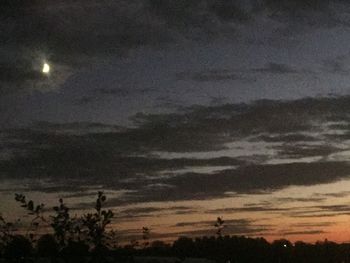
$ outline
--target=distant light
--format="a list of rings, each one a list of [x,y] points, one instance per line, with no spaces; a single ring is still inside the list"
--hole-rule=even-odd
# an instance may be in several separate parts
[[[48,74],[50,72],[50,68],[49,64],[45,63],[44,64],[42,70],[42,71],[44,74]]]
[[[287,245],[286,244],[283,245],[286,249]]]

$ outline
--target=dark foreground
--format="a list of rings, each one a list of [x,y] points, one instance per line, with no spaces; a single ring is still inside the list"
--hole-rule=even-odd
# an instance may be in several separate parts
[[[236,236],[191,238],[181,237],[172,244],[166,244],[161,241],[155,241],[148,245],[130,245],[112,248],[102,247],[92,250],[83,242],[69,242],[63,249],[59,249],[59,247],[49,235],[45,235],[33,245],[29,240],[22,236],[17,237],[1,250],[1,262],[63,262],[61,263],[70,262],[119,262],[142,263],[175,263],[180,262],[193,263],[228,262],[233,263],[238,262],[255,263],[279,263],[283,262],[304,263],[314,263],[350,262],[350,244],[339,244],[327,241],[310,244],[302,242],[291,243],[287,240],[278,240],[271,243],[262,238],[256,239]]]
[[[167,244],[161,241],[150,242],[150,232],[147,227],[143,227],[141,241],[135,241],[128,245],[118,246],[118,235],[112,230],[106,229],[115,215],[111,210],[103,209],[103,205],[107,199],[103,192],[98,192],[94,208],[94,212],[72,217],[66,204],[60,199],[57,206],[53,207],[51,215],[47,216],[43,212],[44,204],[36,204],[21,194],[16,194],[15,199],[26,212],[31,220],[24,235],[19,235],[19,230],[16,226],[16,222],[9,222],[0,215],[0,262],[14,262],[91,263],[97,262],[104,263],[114,262],[137,263],[177,263],[181,262],[192,263],[208,262],[233,263],[350,263],[350,244],[338,244],[327,240],[313,244],[309,244],[302,242],[297,242],[293,244],[287,240],[277,240],[271,243],[262,238],[251,238],[235,236],[222,236],[225,222],[219,217],[214,225],[217,232],[216,237],[204,237],[192,239],[185,237],[181,237],[171,244]],[[39,235],[37,231],[40,226],[51,228],[52,234]],[[23,233],[23,225],[20,224]]]

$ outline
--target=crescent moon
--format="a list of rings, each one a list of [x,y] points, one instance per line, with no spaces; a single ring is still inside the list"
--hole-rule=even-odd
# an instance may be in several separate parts
[[[49,64],[45,63],[44,64],[42,70],[42,71],[44,74],[48,74],[50,72],[50,68]]]

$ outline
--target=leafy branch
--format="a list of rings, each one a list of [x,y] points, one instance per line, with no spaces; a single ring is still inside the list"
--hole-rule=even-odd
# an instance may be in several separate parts
[[[113,218],[114,214],[111,210],[102,210],[103,205],[106,201],[106,196],[99,190],[95,205],[95,213],[89,213],[83,216],[83,226],[87,228],[87,235],[90,241],[91,241],[95,248],[100,247],[105,239],[108,239],[106,235],[106,229],[107,225],[111,223],[111,219]]]

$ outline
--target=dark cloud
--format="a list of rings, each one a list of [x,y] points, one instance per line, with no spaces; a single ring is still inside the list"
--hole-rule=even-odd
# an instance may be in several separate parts
[[[121,55],[125,49],[152,43],[161,43],[165,41],[166,35],[155,20],[149,19],[143,9],[144,3],[139,4],[135,2],[122,0],[114,2],[108,1],[101,2],[92,0],[86,1],[62,1],[58,3],[51,1],[30,1],[30,3],[4,4],[10,6],[1,11],[0,16],[2,36],[6,43],[0,46],[0,50],[8,54],[17,54],[17,63],[10,63],[9,72],[19,72],[18,75],[23,77],[16,80],[21,87],[29,80],[33,86],[37,84],[36,79],[32,79],[27,71],[39,74],[41,70],[36,67],[40,62],[40,67],[42,63],[39,58],[45,59],[51,63],[55,72],[55,76],[59,75],[65,78],[68,74],[55,64],[65,65],[69,71],[73,71],[73,66],[82,66],[88,61],[92,62],[95,58],[99,59],[112,55]],[[31,63],[31,56],[36,56],[37,61],[28,69],[22,69],[22,65]],[[10,55],[2,56],[0,63],[4,63],[8,60],[13,60]],[[2,81],[10,86],[11,79],[7,76],[2,76]],[[48,83],[54,85],[59,83]]]
[[[327,156],[340,150],[339,148],[329,145],[306,145],[300,144],[298,145],[283,145],[280,147],[275,147],[280,150],[279,151],[279,155],[289,158],[299,158],[313,156]]]
[[[289,66],[284,64],[274,63],[269,63],[264,67],[260,68],[252,69],[252,72],[264,73],[275,74],[295,74],[300,73],[299,71]]]
[[[180,222],[175,225],[177,227],[184,227],[191,226],[195,227],[202,226],[210,226],[214,227],[215,223],[215,220],[211,221],[200,221],[184,222]],[[225,224],[228,225],[241,225],[239,226],[246,225],[247,225],[252,222],[251,221],[244,219],[233,219],[229,220],[225,220]]]
[[[220,209],[208,210],[207,213],[217,214],[226,213],[245,212],[278,212],[291,210],[288,208],[282,208],[263,206],[248,206],[250,207],[246,207],[228,208]]]
[[[317,126],[313,126],[313,122],[317,120],[322,121],[338,121],[347,120],[347,114],[350,110],[348,97],[341,97],[337,98],[310,98],[293,101],[277,101],[263,100],[248,104],[229,104],[217,106],[194,106],[183,110],[178,113],[164,114],[138,114],[132,119],[139,128],[127,130],[128,136],[133,136],[133,140],[140,142],[139,136],[145,138],[153,135],[152,141],[156,140],[158,134],[164,134],[162,140],[174,137],[185,140],[190,133],[198,134],[205,132],[207,136],[206,140],[212,141],[211,134],[217,136],[221,133],[243,136],[251,135],[257,133],[282,133],[281,136],[297,136],[293,134],[282,134],[285,133],[296,133],[302,131],[309,131]],[[186,141],[187,148],[190,148],[190,141]],[[198,136],[190,136],[192,141]],[[122,133],[115,136],[122,136],[125,134]],[[168,136],[171,132],[173,136]]]
[[[56,85],[62,84],[65,78],[69,76],[69,72],[68,67],[60,64],[50,65],[54,67],[54,71],[57,70],[57,74],[50,74],[46,75],[42,73],[42,69],[43,65],[46,60],[38,56],[30,55],[21,56],[17,54],[10,58],[6,58],[8,55],[6,49],[2,52],[1,45],[0,46],[0,96],[2,97],[8,94],[19,91],[25,92],[31,90],[48,90],[52,89],[53,84]]]
[[[150,207],[140,207],[138,208],[132,208],[125,210],[122,211],[122,213],[129,214],[134,214],[147,213],[145,214],[156,212],[162,211],[162,208]]]
[[[282,198],[278,198],[275,200],[282,203],[293,202],[321,202],[326,200],[326,198],[324,197],[317,197],[301,198],[284,197]]]
[[[92,91],[84,93],[87,94],[73,101],[73,104],[80,106],[85,106],[85,105],[94,103],[98,101],[101,101],[105,99],[118,97],[121,98],[127,98],[133,96],[142,94],[143,95],[149,94],[155,91],[155,89],[150,87],[151,88],[146,88],[134,89],[130,87],[124,88],[126,87],[122,88],[94,88]]]
[[[34,71],[30,71],[19,69],[14,68],[16,67],[1,67],[0,80],[0,95],[8,94],[13,88],[15,84],[16,87],[18,83],[18,88],[22,89],[23,82],[32,81],[39,81],[43,78],[42,77],[40,73],[33,70]]]
[[[300,207],[294,211],[292,212],[287,212],[287,215],[291,217],[300,218],[309,218],[334,217],[344,215],[349,215],[350,213],[350,207],[347,205],[340,204],[342,205],[326,205],[314,206]]]
[[[47,91],[59,86],[63,87],[62,95],[38,96],[39,92],[33,92],[30,97],[13,95],[13,100],[34,111],[23,114],[25,120],[32,114],[39,118],[56,119],[75,119],[74,115],[81,110],[82,119],[98,119],[96,107],[104,101],[103,116],[120,105],[112,105],[117,99],[126,104],[134,95],[139,105],[143,103],[139,98],[154,92],[160,105],[152,115],[130,103],[128,107],[142,111],[134,116],[128,128],[91,122],[63,123],[43,122],[20,128],[0,131],[0,177],[5,182],[30,180],[31,182],[18,189],[53,194],[61,193],[66,198],[92,197],[87,187],[112,190],[121,194],[108,200],[108,207],[152,201],[205,200],[247,194],[269,193],[291,186],[312,186],[349,178],[350,167],[347,161],[336,156],[346,150],[338,145],[350,137],[350,97],[308,98],[292,101],[259,100],[251,103],[229,104],[233,93],[237,102],[246,97],[235,84],[243,85],[244,93],[252,94],[259,85],[258,94],[250,97],[269,97],[267,90],[273,92],[284,89],[283,81],[293,79],[296,87],[303,81],[300,89],[287,84],[286,92],[293,97],[310,93],[304,88],[314,85],[303,78],[320,73],[336,74],[336,78],[344,78],[348,72],[348,54],[337,56],[335,51],[318,65],[318,71],[308,70],[313,54],[309,55],[310,41],[301,46],[289,47],[303,39],[323,41],[325,36],[335,36],[339,31],[327,31],[334,26],[341,30],[349,26],[348,5],[345,1],[299,0],[224,1],[210,0],[109,0],[43,1],[5,0],[0,2],[0,105],[1,111],[15,108],[10,118],[16,119],[16,107],[23,107],[11,102],[9,94],[36,90]],[[346,205],[283,208],[280,204],[296,202],[321,202],[330,197],[338,198],[348,196],[347,191],[303,198],[282,198],[274,200],[279,206],[265,203],[222,209],[211,209],[208,213],[263,213],[302,218],[326,217],[350,214]],[[154,214],[192,214],[200,211],[194,207],[144,207],[123,210],[116,218],[141,220]],[[118,71],[127,78],[108,80],[113,70],[124,66],[132,68],[124,58],[135,53],[135,68],[150,66],[148,73],[160,74],[151,85],[143,84],[142,75]],[[255,225],[253,221],[227,220],[225,231],[235,234],[261,234],[270,229],[268,225]],[[181,107],[195,89],[213,99],[211,106]],[[214,232],[212,222],[193,223],[181,222],[176,226],[197,228],[181,234],[199,235]],[[173,86],[163,79],[162,63],[169,65],[168,54],[174,65],[174,72],[185,71],[169,77],[178,82]],[[315,224],[306,232],[296,226],[283,234],[288,235],[324,233]],[[97,75],[91,83],[79,84],[84,77],[85,68]],[[174,56],[181,49],[189,61],[187,70]],[[211,94],[206,87],[224,83],[221,93]],[[44,62],[49,62],[53,74],[43,75],[41,71]],[[189,50],[200,53],[201,59],[192,62]],[[91,208],[91,203],[76,204],[73,209]],[[326,45],[320,45],[320,53],[333,44],[326,41]],[[159,57],[150,57],[155,50],[161,50]],[[172,112],[162,113],[163,107],[171,108]],[[227,57],[220,57],[225,51],[230,49]],[[93,65],[102,66],[101,71],[96,71]],[[17,189],[9,186],[5,194]],[[158,58],[163,62],[153,68]],[[72,75],[70,84],[62,85]],[[304,55],[306,60],[295,61]],[[153,89],[152,84],[163,85]],[[289,49],[282,56],[280,51]],[[112,70],[102,73],[109,66]],[[116,115],[124,113],[122,108]],[[129,85],[124,85],[132,77]]]
[[[30,65],[21,65],[22,68],[17,69],[13,67],[6,65],[0,65],[0,78],[1,80],[5,80],[9,82],[19,82],[23,80],[36,81],[34,80],[38,81],[42,80],[46,78],[44,75],[37,71],[30,69]]]
[[[119,222],[123,220],[124,221],[137,220],[141,220],[148,217],[152,217],[157,216],[164,215],[164,213],[159,213],[163,211],[162,210],[161,208],[148,207],[150,208],[134,208],[121,211],[118,211],[117,215],[113,218]],[[113,208],[116,206],[115,202],[114,203],[112,199],[112,202],[108,202],[109,207]],[[121,203],[120,200],[113,200],[115,201],[119,204]],[[91,204],[89,204],[90,206],[91,208]]]
[[[1,2],[0,21],[0,27],[3,41],[0,47],[1,60],[0,65],[7,65],[0,76],[1,93],[11,93],[19,89],[28,89],[33,87],[42,86],[42,79],[40,75],[40,66],[44,59],[52,63],[54,72],[51,81],[44,81],[45,86],[54,86],[62,83],[74,71],[97,61],[102,61],[111,56],[126,56],[129,50],[142,46],[146,46],[159,48],[170,43],[181,43],[185,40],[200,42],[215,41],[219,39],[237,40],[237,25],[245,24],[253,21],[259,15],[275,19],[285,24],[301,23],[307,26],[313,24],[321,26],[325,24],[346,25],[347,21],[336,16],[338,10],[336,6],[320,0],[300,1],[285,0],[281,1],[270,0],[258,1],[248,1],[182,0],[102,1],[91,0],[81,1],[37,1],[5,0]],[[297,73],[295,69],[287,67],[282,64],[272,63],[266,68],[257,68],[258,72],[268,72],[280,74],[291,73]],[[208,76],[212,79],[236,79],[235,74],[224,76]],[[205,80],[206,76],[199,75],[196,79]],[[285,15],[298,13],[297,18]],[[347,4],[343,1],[337,1],[342,6]]]
[[[94,191],[92,192],[85,189],[81,189],[80,191],[78,190],[74,191],[70,193],[66,193],[61,196],[61,198],[65,199],[65,198],[69,199],[70,198],[81,198],[90,197],[94,197],[96,196],[96,192]],[[96,188],[98,188],[97,186]]]
[[[145,218],[157,216],[174,215],[184,215],[197,213],[198,209],[194,207],[176,206],[148,207],[150,206],[128,208],[124,208],[122,205],[128,204],[128,200],[123,197],[113,197],[108,199],[104,206],[106,208],[110,208],[116,210],[116,214],[114,218],[118,221],[125,220],[125,221],[132,220],[141,220]],[[89,209],[94,206],[95,202],[82,202],[72,206],[72,209],[77,210],[84,210]],[[77,195],[72,194],[64,195],[65,198],[78,197],[96,196],[96,192],[92,193],[91,193],[80,194],[82,195],[77,194]],[[105,194],[109,194],[107,190]],[[109,193],[113,196],[113,192]]]
[[[191,80],[199,82],[210,82],[229,81],[234,81],[238,80],[243,81],[254,81],[254,79],[251,79],[247,77],[243,76],[243,74],[238,72],[232,72],[228,70],[212,70],[197,72],[192,73],[186,72],[178,73],[177,76],[176,76],[178,80]]]
[[[346,66],[348,58],[349,58],[349,54],[344,54],[346,55],[341,55],[334,58],[330,58],[323,61],[323,70],[329,73],[334,74],[347,75],[349,72],[349,70],[347,66]]]
[[[304,1],[298,0],[284,0],[280,1],[276,0],[265,0],[263,8],[266,8],[271,11],[270,16],[271,18],[283,23],[287,26],[284,34],[293,33],[305,32],[305,28],[332,28],[340,25],[344,26],[348,26],[348,20],[342,18],[336,14],[335,10],[342,12],[343,10],[336,8],[340,6],[345,9],[347,6],[344,1],[314,0],[308,0]]]
[[[292,214],[288,215],[288,216],[296,218],[316,218],[314,219],[321,218],[329,218],[341,216],[349,216],[350,214],[350,213],[344,212],[341,212],[337,213],[313,213],[315,214],[309,213],[311,214],[305,213],[300,213]]]
[[[192,207],[179,207],[173,206],[175,207],[144,207],[130,208],[125,210],[121,210],[116,217],[116,218],[121,219],[142,218],[147,217],[153,217],[156,215],[160,216],[161,215],[175,215],[173,214],[179,215],[192,214],[196,212],[196,210]],[[120,205],[120,199],[115,198],[108,201],[108,206],[110,207],[114,207],[119,203]]]
[[[225,192],[246,193],[257,193],[273,191],[294,185],[311,185],[334,182],[349,176],[349,164],[345,161],[329,161],[326,157],[343,150],[332,146],[332,140],[326,145],[317,145],[313,139],[308,144],[307,137],[297,137],[301,134],[316,130],[327,121],[334,123],[347,120],[350,112],[348,97],[334,98],[303,99],[295,101],[259,101],[249,104],[229,104],[218,106],[197,106],[185,109],[177,113],[166,114],[139,114],[135,116],[135,126],[130,128],[94,123],[80,123],[60,124],[41,122],[27,128],[2,131],[5,138],[2,151],[12,152],[11,157],[0,161],[0,169],[3,178],[47,178],[58,183],[53,186],[48,186],[46,191],[55,191],[64,189],[65,183],[74,188],[66,188],[72,191],[76,188],[74,182],[83,179],[86,185],[101,185],[108,189],[131,190],[112,205],[130,202],[165,201],[218,198],[225,196]],[[248,151],[244,156],[230,157],[228,143],[242,147],[239,143],[247,139],[251,143],[259,142],[262,133],[271,138],[272,134],[285,140],[269,147],[275,152],[275,156],[268,153],[260,158]],[[220,157],[203,158],[195,157],[199,154],[222,149],[224,154]],[[303,163],[301,157],[322,156],[322,161]],[[244,210],[273,209],[268,207],[252,207]],[[176,153],[178,157],[166,158],[167,152]],[[265,161],[279,159],[278,164],[267,164]],[[302,200],[291,200],[300,202],[317,201],[313,198]],[[283,163],[283,158],[293,158],[291,163]],[[179,157],[190,153],[192,157]],[[295,140],[306,140],[297,144]],[[322,197],[315,197],[321,202]],[[195,171],[199,167],[201,172]]]
[[[198,1],[188,0],[180,0],[176,1],[172,0],[148,0],[148,7],[150,12],[158,17],[163,21],[171,28],[180,29],[180,32],[187,38],[202,39],[202,40],[220,36],[225,32],[233,34],[235,30],[231,23],[244,23],[250,20],[250,14],[244,10],[241,1],[223,1],[202,0]]]
[[[317,196],[332,197],[341,198],[346,197],[350,195],[350,191],[341,191],[343,192],[327,193],[316,193],[313,195]]]
[[[19,176],[24,173],[29,177],[35,176],[39,174],[59,178],[64,175],[66,178],[87,176],[87,178],[100,176],[108,178],[117,173],[120,179],[132,177],[139,173],[145,174],[168,169],[178,169],[190,166],[211,166],[234,165],[240,164],[244,162],[229,157],[206,159],[190,159],[186,158],[170,159],[152,158],[154,157],[128,156],[148,152],[153,148],[148,149],[147,142],[144,146],[141,135],[137,135],[138,131],[121,129],[117,126],[108,126],[90,123],[92,124],[77,123],[75,124],[50,124],[43,130],[44,123],[35,126],[31,129],[15,130],[11,131],[6,145],[12,149],[21,149],[29,154],[18,155],[13,159],[2,162],[1,166],[4,172]],[[14,143],[10,143],[12,139]]]
[[[102,133],[119,132],[124,130],[124,128],[120,126],[100,123],[86,122],[81,122],[59,123],[54,123],[50,122],[40,121],[41,122],[36,122],[31,126],[30,130],[34,133],[41,134],[50,133],[54,135],[56,134],[69,135],[80,135],[98,133]]]
[[[294,133],[295,134],[277,135],[270,135],[264,134],[253,139],[254,140],[258,141],[273,142],[283,142],[287,143],[300,142],[310,142],[317,141],[318,139],[312,136],[302,134]]]
[[[88,104],[92,104],[95,103],[101,98],[93,96],[87,96],[85,95],[81,97],[80,98],[73,101],[74,105],[83,107],[87,105],[92,106]]]
[[[281,232],[281,235],[287,236],[296,235],[313,235],[322,234],[329,233],[322,230],[307,230],[303,231],[289,231]]]
[[[250,20],[252,15],[248,13],[238,1],[234,1],[230,0],[232,1],[212,1],[210,8],[214,14],[215,14],[221,19],[225,21],[246,22]],[[253,7],[252,5],[251,8]]]
[[[330,1],[328,0],[304,0],[306,1],[300,0],[280,0],[282,1],[274,0],[265,0],[266,5],[270,8],[274,10],[281,10],[289,12],[311,11],[316,11],[323,10],[329,6]]]
[[[162,145],[158,150],[170,151],[172,152],[199,151],[223,149],[225,143],[233,140],[238,137],[264,134],[265,133],[280,136],[284,136],[285,140],[292,140],[298,134],[315,130],[326,121],[344,121],[348,120],[347,114],[350,110],[347,97],[339,98],[326,98],[314,99],[310,98],[293,101],[287,101],[281,102],[265,100],[256,102],[251,104],[229,104],[218,106],[196,106],[188,109],[181,113],[153,115],[137,114],[134,119],[140,126],[146,136],[146,131],[152,131],[153,138],[149,141],[157,140],[161,141]],[[333,151],[327,147],[322,146],[324,151]],[[163,134],[161,138],[156,139],[157,133]],[[309,146],[310,151],[317,150]],[[309,149],[304,148],[305,153]],[[185,149],[180,148],[186,145]],[[299,151],[303,151],[302,146]],[[305,139],[304,135],[301,139]]]
[[[317,206],[316,208],[320,208],[319,209],[324,211],[339,212],[350,212],[350,206],[346,205],[325,205],[321,206]]]
[[[124,97],[130,94],[128,90],[120,89],[113,89],[99,88],[101,89],[96,89],[93,91],[97,94],[109,96],[119,96]]]
[[[150,191],[146,189],[140,189],[139,193],[130,198],[139,201],[144,200],[145,197],[150,198],[150,201],[194,199],[201,199],[223,197],[225,192],[230,192],[245,193],[261,191],[271,191],[294,185],[311,185],[325,183],[330,183],[349,176],[349,167],[346,163],[334,162],[323,163],[299,163],[276,165],[253,165],[240,168],[233,170],[225,170],[214,175],[198,174],[187,174],[167,179],[160,180],[160,181],[174,186],[173,188],[165,189],[161,189],[156,192]]]
[[[279,74],[301,74],[310,73],[310,71],[305,69],[296,69],[286,64],[276,63],[271,62],[262,67],[258,68],[242,69],[213,69],[195,72],[181,72],[176,75],[177,80],[190,80],[200,82],[209,82],[232,81],[254,82],[258,80],[255,76],[256,73]]]
[[[149,0],[148,4],[150,11],[163,19],[170,25],[182,27],[185,27],[191,24],[194,24],[198,26],[201,26],[200,22],[204,21],[204,17],[200,17],[200,9],[205,11],[206,7],[206,1],[195,1],[191,0],[187,1],[183,0],[178,1],[170,0],[161,1],[159,0]]]
[[[335,222],[330,222],[326,221],[328,222],[321,222],[305,223],[297,223],[290,226],[295,227],[302,228],[305,227],[325,227],[330,226],[335,224]]]
[[[256,222],[244,219],[231,219],[229,220],[225,220],[225,224],[223,230],[224,234],[233,235],[254,235],[261,234],[266,231],[271,230],[271,225],[256,224]],[[195,236],[214,235],[216,234],[216,230],[214,226],[215,220],[211,221],[207,221],[185,222],[179,222],[174,226],[179,228],[186,227],[190,227],[194,229],[201,228],[197,230],[178,232],[176,236]]]

